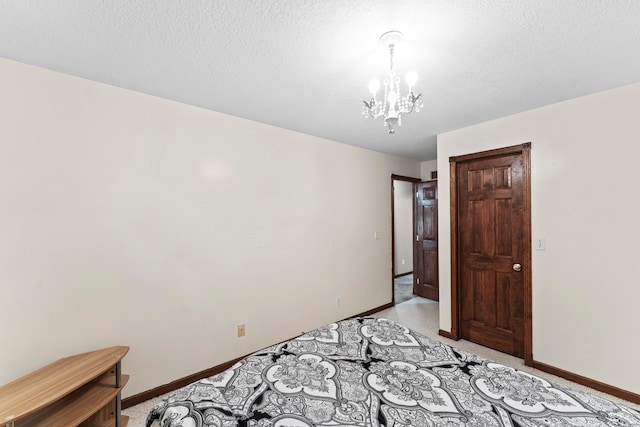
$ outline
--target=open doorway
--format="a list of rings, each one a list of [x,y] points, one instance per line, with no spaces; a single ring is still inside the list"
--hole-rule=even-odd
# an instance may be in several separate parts
[[[393,279],[392,288],[392,300],[393,304],[404,302],[414,297],[413,288],[414,239],[414,209],[413,184],[419,182],[420,179],[396,175],[392,175],[391,183],[392,195],[392,275]]]

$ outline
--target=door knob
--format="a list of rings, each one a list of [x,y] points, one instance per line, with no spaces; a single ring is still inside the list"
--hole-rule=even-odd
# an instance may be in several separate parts
[[[516,264],[513,264],[512,269],[517,272],[520,272],[522,269],[522,265],[518,263],[514,263]]]

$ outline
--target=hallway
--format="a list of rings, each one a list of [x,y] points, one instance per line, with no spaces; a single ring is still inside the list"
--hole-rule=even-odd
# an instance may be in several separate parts
[[[413,274],[408,274],[394,279],[394,283],[395,303],[398,304],[409,300],[414,298],[413,291]]]

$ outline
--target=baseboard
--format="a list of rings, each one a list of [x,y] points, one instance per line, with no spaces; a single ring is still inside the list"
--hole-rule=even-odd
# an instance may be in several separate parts
[[[397,278],[413,274],[413,271],[411,271],[404,273],[395,275],[394,278],[394,279]]]
[[[539,370],[565,379],[591,388],[636,404],[640,404],[640,395],[632,392],[597,381],[565,370],[533,360],[533,362],[531,366]]]
[[[122,399],[121,403],[123,409],[125,409],[161,395],[181,388],[201,379],[216,375],[226,370],[248,355],[245,355],[232,360],[182,378],[149,390],[137,394],[126,398]],[[393,307],[393,303],[389,303],[350,317],[349,318],[369,316],[370,315],[388,308]]]
[[[386,304],[370,310],[348,317],[351,318],[360,317],[364,317],[392,307],[394,306],[393,302],[391,302]]]
[[[161,395],[178,389],[201,379],[216,375],[224,371],[232,366],[246,356],[243,356],[196,373],[171,382],[144,392],[122,399],[121,403],[123,409],[125,409]]]

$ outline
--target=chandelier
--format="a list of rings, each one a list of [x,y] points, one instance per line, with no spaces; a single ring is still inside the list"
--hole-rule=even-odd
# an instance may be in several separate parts
[[[383,117],[385,125],[388,129],[389,134],[394,134],[396,126],[401,126],[401,118],[402,114],[407,114],[414,111],[418,112],[423,105],[421,98],[422,94],[416,95],[413,91],[413,87],[417,81],[417,73],[413,72],[407,73],[406,79],[409,89],[409,93],[404,96],[401,95],[400,86],[400,78],[395,75],[393,68],[393,58],[395,46],[402,40],[403,36],[401,32],[397,31],[390,31],[383,34],[380,38],[380,43],[389,48],[390,54],[390,67],[388,76],[384,79],[383,98],[380,102],[376,97],[377,92],[380,87],[380,82],[374,79],[369,82],[369,89],[372,94],[370,101],[363,101],[363,109],[362,114],[367,118],[374,118]]]

